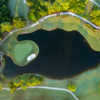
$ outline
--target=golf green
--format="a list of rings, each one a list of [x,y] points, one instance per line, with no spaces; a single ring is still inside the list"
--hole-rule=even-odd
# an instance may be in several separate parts
[[[18,42],[14,47],[12,51],[12,57],[15,63],[19,65],[26,65],[26,64],[30,62],[28,60],[27,62],[27,57],[31,55],[32,54],[33,54],[37,55],[39,50],[38,49],[37,45],[33,42],[31,41],[21,41],[23,42]],[[34,58],[33,57],[33,59],[34,59]]]

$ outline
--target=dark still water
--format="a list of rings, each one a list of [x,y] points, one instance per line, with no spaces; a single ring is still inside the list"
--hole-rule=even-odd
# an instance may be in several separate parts
[[[11,76],[28,72],[31,72],[40,74],[51,77],[52,78],[65,78],[74,76],[81,73],[82,72],[87,70],[87,69],[95,67],[99,62],[100,64],[100,53],[92,51],[84,39],[79,33],[75,31],[71,32],[66,32],[62,30],[58,29],[57,30],[51,31],[37,30],[39,31],[34,32],[31,34],[24,35],[20,35],[18,38],[19,41],[24,40],[32,40],[36,42],[39,46],[40,50],[40,52],[37,58],[32,62],[28,65],[22,68],[23,67],[19,67],[12,62],[10,58],[6,57],[6,66],[4,71],[5,75],[10,76]]]

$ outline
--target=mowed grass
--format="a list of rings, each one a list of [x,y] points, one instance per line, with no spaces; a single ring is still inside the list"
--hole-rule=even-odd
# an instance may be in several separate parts
[[[2,90],[4,91],[0,91],[0,100],[12,100],[13,95],[11,95],[9,91],[8,91]]]
[[[6,55],[10,57],[15,64],[19,66],[24,66],[31,62],[32,61],[38,56],[39,50],[38,46],[34,41],[28,40],[18,41],[17,38],[17,33],[12,35],[3,43],[3,45],[1,47],[1,51],[3,51]],[[34,54],[35,55],[33,59],[31,60],[27,60],[27,56],[28,57],[32,54]]]
[[[28,43],[24,44],[23,42],[23,44],[21,43],[19,44],[17,44],[14,49],[13,51],[14,57],[15,58],[17,62],[22,62],[25,57],[31,52],[33,47],[32,46],[32,45]]]
[[[100,64],[99,67],[95,69],[92,69],[83,73],[80,75],[71,79],[73,81],[77,88],[76,93],[76,94],[80,99],[81,100],[100,100]]]
[[[64,16],[59,16],[46,19],[45,21],[40,24],[40,29],[48,30],[52,31],[50,30],[57,29],[62,29],[66,31],[76,31],[80,32],[80,33],[86,40],[91,48],[92,49],[95,51],[100,51],[100,30],[97,30],[93,28],[93,27],[88,24],[87,24],[78,18],[72,16],[68,16],[66,15]]]
[[[17,91],[14,95],[13,100],[75,100],[70,94],[63,91],[50,90],[42,89],[27,89],[26,91],[20,92],[22,91]]]
[[[29,63],[27,60],[27,57],[32,54],[34,54],[38,55],[39,50],[38,49],[37,44],[36,46],[35,42],[31,41],[27,40],[29,41],[22,41],[17,43],[12,50],[11,54],[12,56],[12,58],[17,65],[23,66]]]
[[[92,50],[99,52],[100,50],[100,30],[98,30],[92,27],[91,25],[87,24],[83,21],[78,18],[72,16],[68,16],[66,15],[64,16],[58,16],[46,19],[46,20],[33,28],[34,27],[30,27],[20,31],[18,34],[19,36],[20,32],[22,34],[28,34],[38,30],[41,29],[49,31],[56,29],[58,29],[58,28],[63,30],[66,31],[76,31],[80,32],[81,35],[85,38]]]

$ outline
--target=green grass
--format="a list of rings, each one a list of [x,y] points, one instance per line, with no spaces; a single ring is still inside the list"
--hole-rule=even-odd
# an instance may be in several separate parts
[[[99,100],[100,98],[100,77],[99,79],[100,75],[100,65],[98,68],[90,70],[90,71],[85,72],[82,74],[72,79],[72,80],[76,85],[77,89],[76,94],[79,96],[80,100]]]
[[[0,91],[0,100],[12,100],[12,96],[9,91]]]
[[[32,53],[33,48],[32,44],[28,43],[23,43],[25,42],[17,44],[16,44],[13,51],[14,58],[15,58],[17,62],[22,62],[30,53],[31,51]]]
[[[14,34],[6,40],[1,47],[1,50],[8,56],[12,59],[14,63],[20,66],[23,66],[29,63],[31,61],[27,61],[27,57],[31,55],[31,54],[35,54],[37,58],[39,51],[39,49],[37,44],[33,41],[29,40],[21,41],[17,41],[16,38],[17,38],[16,34]],[[33,60],[35,59],[34,57]]]
[[[74,100],[74,99],[70,94],[63,91],[48,90],[43,89],[27,89],[27,90],[23,92],[21,91],[17,91],[14,95],[13,100],[33,100],[34,97],[34,100],[48,100],[46,99],[51,100]]]
[[[29,63],[27,60],[28,59],[26,58],[32,54],[36,54],[37,57],[39,51],[38,47],[35,42],[29,40],[27,41],[23,41],[19,42],[16,44],[15,45],[13,49],[12,47],[11,56],[14,62],[18,65],[23,66]]]

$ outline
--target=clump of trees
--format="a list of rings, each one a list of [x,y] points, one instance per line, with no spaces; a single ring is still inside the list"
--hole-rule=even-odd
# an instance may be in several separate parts
[[[13,19],[12,18],[10,15],[10,10],[8,8],[8,0],[0,0],[0,24],[3,22],[9,22]]]
[[[85,8],[88,1],[89,0],[52,0],[54,1],[50,0],[27,0],[27,4],[30,8],[29,15],[28,16],[30,20],[35,21],[36,21],[40,18],[49,14],[50,14],[63,11],[69,11],[73,12],[77,14],[83,14],[85,12]]]
[[[48,10],[46,6],[45,5],[44,0],[27,0],[27,5],[29,6],[30,10],[28,16],[29,20],[33,21],[34,23],[36,21],[43,16],[47,15]]]
[[[26,25],[26,21],[20,17],[15,17],[17,18],[13,18],[12,25],[13,27],[19,29],[17,28],[22,28]]]
[[[50,2],[49,7],[47,4],[48,10],[49,15],[50,14],[58,12],[67,11],[69,7],[69,2],[65,0],[56,0],[51,4]]]
[[[10,89],[11,94],[13,94],[18,88],[22,88],[20,89],[25,90],[29,87],[40,85],[43,81],[43,77],[42,76],[38,76],[33,74],[22,74],[24,75],[20,75],[16,77],[16,78],[9,82],[8,86]]]
[[[1,37],[3,37],[6,32],[10,32],[14,29],[17,29],[22,28],[26,25],[26,21],[21,18],[22,17],[18,17],[16,18],[12,18],[12,21],[10,22],[6,21],[1,23],[0,25],[0,29]]]
[[[2,39],[5,35],[5,33],[10,32],[12,30],[18,28],[16,29],[24,27],[26,24],[25,20],[21,17],[17,16],[19,17],[15,18],[11,16],[10,15],[10,11],[8,5],[9,0],[0,0],[0,39]]]
[[[93,6],[92,11],[91,10],[89,17],[90,15],[90,21],[99,26],[100,26],[100,10],[97,6]]]
[[[9,11],[8,7],[7,3],[8,5],[8,0],[0,0],[0,37],[2,37],[3,33],[3,31],[4,33],[6,29],[7,32],[11,31],[12,27],[11,28],[11,23],[10,22],[12,21],[12,17],[10,15],[10,9]]]
[[[69,11],[73,12],[80,15],[80,14],[84,14],[82,13],[87,12],[85,11],[86,5],[88,2],[88,0],[69,0],[70,6]]]
[[[10,32],[13,28],[13,26],[9,23],[11,22],[5,22],[1,23],[0,27],[1,25],[1,30],[2,34],[4,32]]]
[[[30,8],[30,10],[28,16],[29,20],[34,21],[34,22],[38,20],[40,18],[49,14],[55,13],[56,12],[67,11],[67,10],[69,7],[69,2],[66,2],[66,0],[36,0],[38,1],[34,0],[27,0],[27,4]]]

